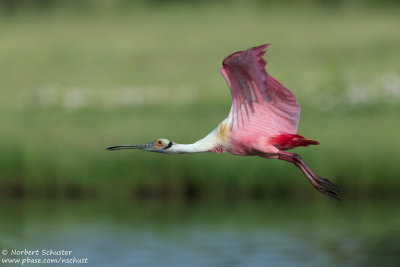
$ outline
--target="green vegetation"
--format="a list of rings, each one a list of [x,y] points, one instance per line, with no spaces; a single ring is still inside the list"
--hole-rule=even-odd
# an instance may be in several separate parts
[[[317,173],[341,185],[346,193],[345,198],[368,196],[397,196],[400,189],[399,141],[400,61],[399,8],[361,8],[354,6],[338,9],[303,7],[255,6],[214,4],[196,6],[152,7],[144,5],[108,13],[104,10],[91,13],[59,9],[44,13],[22,12],[0,18],[0,149],[0,195],[96,196],[113,197],[135,196],[140,197],[261,197],[270,196],[319,197],[298,170],[284,162],[229,155],[208,154],[171,156],[130,151],[108,152],[104,149],[111,145],[141,143],[164,137],[187,144],[201,138],[214,128],[228,113],[230,106],[229,90],[219,71],[222,59],[230,53],[267,42],[273,43],[266,56],[269,72],[297,95],[302,107],[299,134],[321,141],[321,146],[296,149]]]

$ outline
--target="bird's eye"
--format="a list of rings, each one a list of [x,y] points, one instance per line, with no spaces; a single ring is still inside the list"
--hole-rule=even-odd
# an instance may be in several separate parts
[[[157,142],[158,145],[161,145],[162,143],[161,139],[160,141],[159,139]]]

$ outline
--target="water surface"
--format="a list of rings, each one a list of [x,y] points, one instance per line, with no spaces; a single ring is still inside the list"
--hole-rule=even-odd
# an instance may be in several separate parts
[[[335,202],[328,200],[313,202],[309,200],[292,202],[284,201],[239,202],[232,203],[212,201],[197,203],[131,201],[48,201],[28,200],[18,201],[2,200],[0,207],[0,250],[62,250],[72,251],[70,256],[61,256],[65,258],[87,259],[87,264],[68,264],[72,266],[254,266],[375,266],[400,266],[400,217],[397,202]],[[27,256],[0,255],[2,260],[9,258],[18,258],[22,259]],[[30,258],[59,258],[60,256],[41,255]],[[3,264],[1,266],[21,266],[16,264]],[[60,266],[60,264],[47,264],[43,266]],[[42,266],[37,264],[30,264],[24,266]]]

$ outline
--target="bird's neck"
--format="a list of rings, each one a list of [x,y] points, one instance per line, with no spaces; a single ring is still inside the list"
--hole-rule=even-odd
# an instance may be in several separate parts
[[[207,149],[207,146],[202,145],[198,143],[200,140],[192,144],[180,144],[176,143],[168,152],[169,153],[175,154],[192,153],[197,153],[206,152],[210,149]]]
[[[220,125],[205,137],[192,144],[175,144],[169,149],[169,153],[179,154],[180,153],[191,153],[212,152],[221,153],[225,152],[229,133],[229,128],[226,122],[224,120]]]

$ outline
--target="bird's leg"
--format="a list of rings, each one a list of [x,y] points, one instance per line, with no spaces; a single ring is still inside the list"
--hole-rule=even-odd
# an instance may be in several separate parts
[[[296,165],[306,176],[315,188],[318,184],[315,180],[314,178],[315,174],[310,170],[306,169],[304,165],[300,164],[294,157],[283,155],[279,155],[278,158],[279,159],[287,161],[292,163]]]
[[[289,153],[284,151],[279,151],[278,155],[278,159],[284,160],[292,163],[296,165],[302,171],[312,184],[315,188],[315,189],[324,194],[333,198],[340,200],[339,195],[341,191],[338,185],[335,184],[325,178],[317,176],[307,165],[298,154]]]

